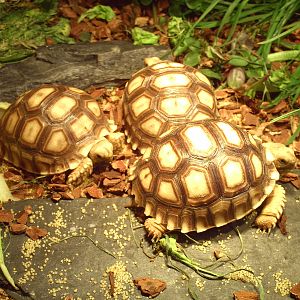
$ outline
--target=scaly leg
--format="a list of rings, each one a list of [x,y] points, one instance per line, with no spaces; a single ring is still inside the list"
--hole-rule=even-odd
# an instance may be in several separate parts
[[[76,169],[73,170],[69,175],[67,179],[67,184],[70,184],[76,186],[83,182],[92,172],[93,170],[93,163],[91,159],[87,157],[83,159]]]
[[[283,187],[277,184],[276,184],[273,191],[265,201],[263,204],[264,205],[262,210],[260,214],[256,219],[255,222],[256,226],[265,231],[269,231],[276,226],[276,224],[283,212],[284,207],[286,202],[285,191]]]

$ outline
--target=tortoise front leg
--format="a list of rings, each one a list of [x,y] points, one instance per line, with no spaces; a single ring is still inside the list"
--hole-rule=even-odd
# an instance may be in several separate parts
[[[269,231],[276,226],[276,224],[283,212],[284,207],[286,202],[285,191],[283,187],[277,184],[276,184],[272,192],[263,203],[263,208],[261,212],[255,221],[256,226],[265,231]]]
[[[72,171],[69,175],[66,183],[69,184],[76,186],[80,184],[92,173],[93,169],[93,161],[89,158],[87,157],[83,159],[77,167],[77,168]]]

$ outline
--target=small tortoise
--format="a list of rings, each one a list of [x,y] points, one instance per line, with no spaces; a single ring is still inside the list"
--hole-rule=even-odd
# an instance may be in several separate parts
[[[256,220],[257,226],[264,230],[269,230],[274,227],[283,210],[286,201],[284,188],[275,182],[280,178],[274,163],[275,159],[286,165],[295,165],[296,159],[292,150],[280,144],[270,143],[263,144],[245,131],[225,121],[211,119],[175,126],[157,139],[153,148],[148,148],[142,157],[135,164],[130,171],[130,180],[132,180],[132,193],[135,197],[135,205],[145,208],[145,215],[153,217],[146,220],[145,226],[150,235],[155,239],[160,238],[165,231],[179,229],[184,233],[192,231],[202,232],[210,228],[222,226],[228,223],[242,218],[264,203],[264,208]],[[271,151],[279,146],[283,146],[275,158]]]
[[[67,183],[78,184],[83,178],[91,173],[94,162],[99,158],[111,158],[113,153],[113,146],[105,137],[117,127],[107,120],[100,108],[98,102],[85,92],[76,88],[59,85],[42,85],[24,94],[12,105],[5,112],[0,121],[1,134],[0,139],[0,156],[9,162],[29,172],[46,175],[60,173],[70,169],[74,170],[68,175]]]
[[[194,68],[179,63],[168,61],[161,61],[157,58],[149,58],[146,62],[148,66],[134,74],[127,84],[124,93],[123,102],[125,125],[125,132],[128,138],[127,141],[131,143],[133,150],[137,148],[143,153],[147,147],[151,146],[152,141],[166,131],[170,129],[172,125],[181,124],[191,121],[215,118],[218,113],[213,89],[207,77]]]

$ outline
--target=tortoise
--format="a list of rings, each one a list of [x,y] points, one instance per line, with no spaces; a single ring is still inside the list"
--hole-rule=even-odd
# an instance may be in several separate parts
[[[281,167],[294,165],[296,161],[293,151],[289,148],[277,143],[269,143],[263,144],[260,140],[234,125],[218,119],[209,119],[175,126],[157,138],[153,147],[146,150],[141,158],[137,160],[130,170],[130,179],[132,183],[132,189],[131,193],[134,197],[134,205],[144,208],[145,215],[153,218],[146,218],[145,227],[154,240],[158,239],[168,230],[180,230],[184,233],[192,231],[202,232],[214,227],[219,227],[242,218],[263,204],[264,206],[261,213],[255,221],[257,226],[263,230],[269,231],[274,227],[285,206],[285,188],[275,183],[280,177],[274,162],[280,161]],[[275,148],[276,158],[272,153]],[[279,146],[282,151],[276,151]]]
[[[32,173],[48,175],[65,172],[67,170],[74,170],[68,175],[67,184],[78,184],[86,176],[92,172],[93,162],[100,158],[111,158],[113,153],[113,145],[105,138],[116,129],[115,125],[105,117],[97,101],[85,92],[79,89],[62,85],[46,84],[28,91],[17,99],[4,113],[0,121],[1,134],[0,139],[0,157],[20,168]]]
[[[218,115],[215,97],[213,89],[207,77],[195,68],[171,61],[161,61],[157,58],[149,58],[145,60],[147,66],[133,75],[126,85],[123,97],[123,102],[125,126],[125,133],[127,136],[127,142],[131,143],[133,149],[138,149],[143,153],[147,147],[151,146],[152,141],[170,128],[175,124],[182,124],[190,121],[214,118]]]

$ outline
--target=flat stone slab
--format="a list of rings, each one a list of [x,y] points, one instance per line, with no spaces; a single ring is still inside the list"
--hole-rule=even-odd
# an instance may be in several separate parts
[[[171,52],[168,48],[161,46],[134,46],[130,41],[113,41],[109,42],[103,42],[83,44],[77,43],[73,45],[60,44],[38,48],[35,56],[30,57],[17,63],[4,65],[0,70],[0,101],[14,102],[19,95],[35,87],[45,83],[58,83],[85,89],[91,86],[99,87],[106,87],[119,86],[130,78],[132,74],[144,66],[144,58],[153,56],[157,56],[165,59],[169,57]]]
[[[144,277],[156,278],[166,282],[167,288],[155,299],[192,299],[188,290],[188,285],[202,300],[231,300],[233,292],[239,290],[255,290],[251,283],[232,280],[210,280],[202,278],[192,270],[177,262],[173,263],[191,277],[190,281],[178,271],[167,267],[165,255],[161,254],[154,256],[151,244],[147,238],[143,227],[135,229],[138,224],[132,211],[124,207],[128,201],[125,197],[112,199],[80,199],[55,203],[46,199],[5,203],[5,208],[17,212],[23,210],[26,205],[31,205],[33,209],[32,225],[46,229],[49,233],[46,237],[34,242],[24,235],[6,235],[3,240],[6,264],[16,282],[22,289],[17,293],[6,285],[8,291],[16,300],[31,299],[43,300],[62,299],[68,295],[73,295],[74,299],[112,299],[110,295],[111,287],[107,271],[114,270],[115,292],[120,294],[114,299],[146,299],[131,283],[133,278]],[[300,221],[299,215],[300,203],[299,191],[289,185],[285,185],[288,200],[286,208],[288,235],[284,237],[277,227],[270,235],[256,232],[255,228],[251,227],[252,218],[247,218],[219,229],[213,229],[200,234],[192,234],[193,241],[180,234],[178,237],[181,241],[187,255],[196,260],[203,266],[211,264],[214,260],[213,255],[214,250],[219,250],[234,258],[241,249],[241,243],[234,229],[237,225],[243,241],[243,252],[234,263],[236,267],[250,267],[256,275],[261,275],[266,299],[291,299],[286,294],[283,298],[280,294],[289,281],[294,284],[300,281],[299,254],[300,236],[299,237]],[[232,270],[231,264],[227,264],[213,271],[221,273]]]

